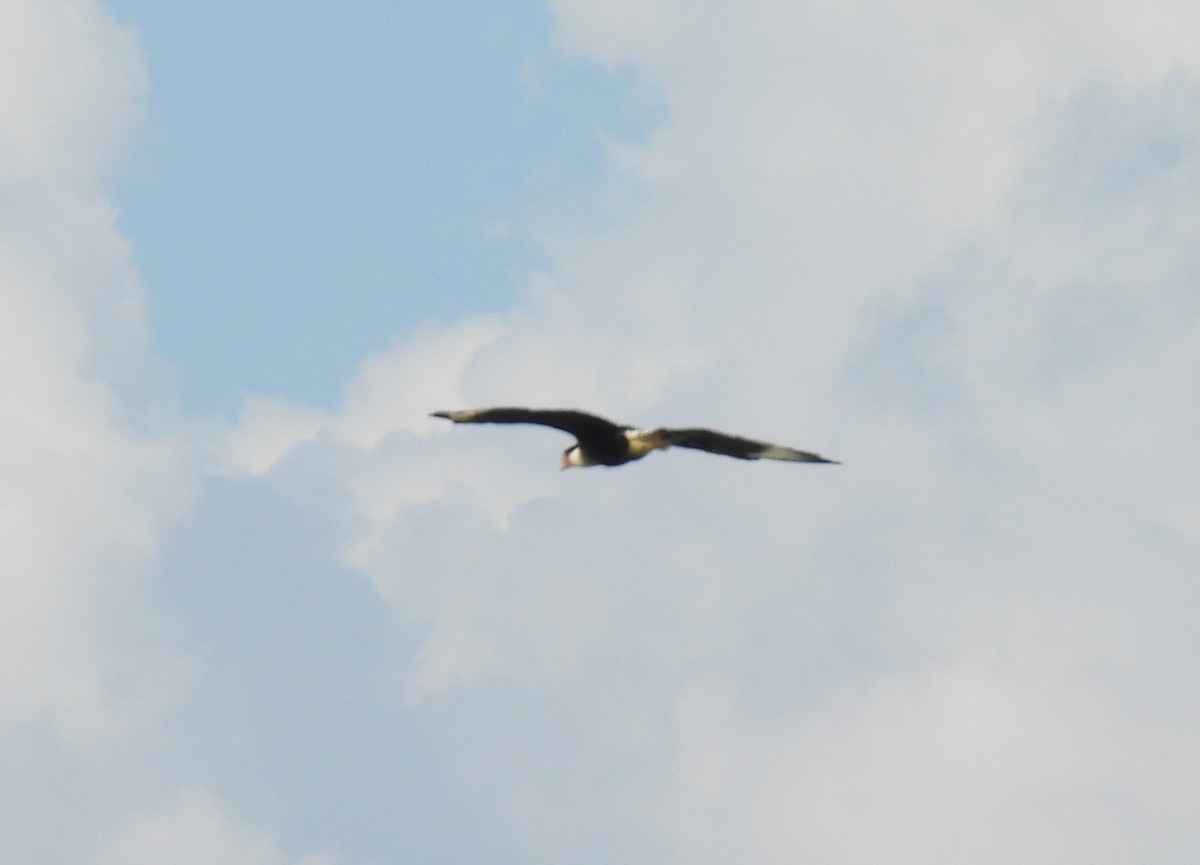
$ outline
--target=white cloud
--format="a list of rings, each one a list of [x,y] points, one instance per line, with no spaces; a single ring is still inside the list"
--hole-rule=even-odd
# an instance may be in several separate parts
[[[302,588],[286,555],[328,556],[366,576],[394,616],[409,720],[420,723],[484,825],[500,824],[523,861],[929,861],[1195,861],[1197,658],[1193,641],[1198,409],[1190,372],[1200,367],[1200,195],[1196,13],[1189,4],[977,7],[560,2],[551,3],[566,41],[588,57],[629,66],[662,94],[666,117],[646,143],[616,148],[612,184],[635,189],[599,228],[546,231],[547,265],[511,312],[427,327],[365,363],[333,411],[254,399],[231,430],[178,428],[147,345],[141,290],[107,204],[97,195],[143,87],[133,41],[92,3],[9,3],[0,80],[0,208],[0,519],[10,576],[0,586],[0,735],[45,723],[78,761],[108,865],[156,861],[325,864],[326,854],[297,857],[211,792],[183,792],[173,769],[95,756],[109,744],[173,754],[163,707],[188,696],[184,655],[165,634],[150,581],[169,526],[197,484],[196,438],[234,495],[319,499],[302,526],[264,506],[243,535],[191,538],[254,576],[240,591],[291,600]],[[636,423],[705,423],[829,452],[843,467],[743,464],[690,453],[655,455],[623,470],[556,473],[561,435],[529,429],[454,428],[425,417],[433,409],[498,402],[578,404]],[[231,746],[207,730],[186,765],[221,777]],[[393,734],[342,716],[330,736],[378,745]],[[254,707],[283,731],[289,721],[269,692]],[[220,719],[219,731],[247,737],[245,719]]]
[[[4,2],[0,32],[0,543],[4,572],[0,585],[0,754],[6,779],[0,855],[15,861],[76,861],[137,792],[157,767],[116,757],[151,735],[171,709],[185,699],[196,668],[167,614],[156,607],[153,579],[165,532],[186,508],[194,487],[187,451],[162,376],[150,352],[142,288],[102,189],[138,108],[145,78],[132,36],[92,2]]]
[[[336,860],[328,854],[316,853],[295,857],[282,854],[273,839],[257,829],[240,823],[218,799],[205,791],[191,790],[180,794],[174,801],[133,824],[114,841],[99,861],[104,865],[159,865],[168,861],[180,865],[334,865]]]
[[[357,453],[336,475],[353,497],[346,562],[367,573],[419,644],[407,667],[414,710],[441,719],[444,744],[511,827],[531,862],[576,858],[587,849],[593,861],[929,861],[1190,861],[1198,842],[1183,815],[1200,800],[1188,721],[1196,709],[1188,586],[1196,553],[1190,506],[1199,479],[1190,459],[1200,420],[1186,371],[1197,368],[1198,65],[1190,6],[1019,9],[672,4],[608,5],[555,2],[567,40],[594,58],[629,65],[663,92],[667,118],[644,147],[621,148],[619,170],[641,187],[604,230],[547,233],[552,264],[491,340],[462,344],[447,327],[370,364],[361,381],[436,380],[409,408],[415,417],[443,394],[472,403],[569,401],[636,422],[703,422],[817,448],[847,462],[837,470],[732,464],[691,454],[658,455],[621,471],[545,475],[562,441],[537,431],[457,429],[441,435],[387,413],[389,386],[354,385],[355,403],[329,425],[382,416]]]
[[[0,157],[0,175],[5,179],[0,236],[0,492],[6,573],[0,595],[0,726],[49,717],[67,739],[88,739],[117,732],[178,695],[180,669],[168,656],[150,664],[140,657],[155,640],[151,623],[140,621],[138,581],[154,561],[159,531],[188,495],[179,445],[147,414],[159,389],[148,353],[140,289],[109,207],[91,192],[127,125],[142,74],[129,37],[89,3],[11,4],[6,17],[4,63],[21,65],[20,74],[2,76],[11,89],[0,95],[0,139],[7,145]]]
[[[738,853],[765,862],[794,861],[799,850],[829,861],[858,861],[883,857],[900,862],[958,859],[975,862],[1006,862],[1025,857],[1049,857],[1061,861],[1112,861],[1112,843],[1123,840],[1110,828],[1115,809],[1104,802],[1137,782],[1145,757],[1107,696],[1085,680],[1063,678],[1063,670],[1043,669],[1040,656],[1032,667],[953,658],[948,665],[880,677],[866,688],[834,700],[815,717],[806,712],[774,719],[765,730],[759,719],[681,716],[687,747],[681,765],[698,763],[680,783],[681,859],[716,862]],[[704,774],[714,754],[720,769],[716,783]]]
[[[43,183],[92,190],[108,174],[115,152],[124,144],[131,123],[141,108],[138,99],[145,89],[145,76],[132,31],[117,26],[99,3],[89,0],[3,0],[4,29],[0,36],[0,180],[6,184]]]

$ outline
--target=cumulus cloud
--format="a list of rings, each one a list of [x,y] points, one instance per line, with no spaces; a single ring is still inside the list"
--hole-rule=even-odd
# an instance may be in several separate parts
[[[137,116],[146,81],[133,32],[115,24],[100,4],[89,0],[65,0],[49,3],[32,0],[5,0],[3,7],[6,25],[0,37],[0,180],[7,184],[42,183],[94,190],[112,168],[112,158],[126,140],[131,121]]]
[[[177,415],[164,372],[150,350],[144,291],[106,195],[107,181],[139,109],[145,78],[135,38],[94,1],[8,2],[0,4],[0,311],[0,539],[4,570],[0,586],[0,761],[5,779],[1,796],[0,857],[8,861],[94,862],[99,844],[174,778],[157,760],[171,714],[188,701],[202,665],[173,612],[162,605],[160,567],[168,533],[177,527],[200,486],[191,432]],[[249,831],[223,827],[224,818],[209,799],[186,797],[174,812],[137,826],[105,862],[183,861],[284,862]]]
[[[661,95],[665,116],[646,141],[615,146],[609,182],[623,190],[599,226],[544,229],[545,265],[512,311],[423,327],[363,364],[334,408],[301,407],[264,394],[229,429],[175,427],[145,337],[140,286],[98,187],[135,106],[141,75],[130,38],[89,3],[12,4],[23,38],[49,39],[37,56],[78,55],[32,119],[14,90],[2,99],[7,155],[2,285],[4,529],[15,576],[1,587],[0,731],[48,722],[63,757],[96,742],[150,745],[214,784],[124,765],[106,788],[90,762],[75,770],[97,789],[118,789],[71,852],[102,849],[106,861],[323,862],[281,850],[404,848],[382,830],[427,801],[449,804],[499,858],[525,862],[916,861],[1192,862],[1195,858],[1197,657],[1192,637],[1199,410],[1189,372],[1199,367],[1200,67],[1190,5],[987,7],[554,2],[562,44],[592,60],[628,67]],[[693,453],[657,454],[621,470],[555,471],[562,436],[549,430],[449,427],[425,416],[432,409],[501,402],[580,405],[635,423],[701,423],[815,449],[846,462],[839,467],[744,464]],[[284,843],[240,815],[220,786],[304,815],[309,839],[323,831],[341,843]],[[193,670],[146,589],[161,560],[160,589],[189,599],[206,663]],[[196,523],[164,542],[164,530],[195,495],[203,502]],[[173,725],[166,707],[182,700],[193,712]]]
[[[297,857],[283,856],[273,840],[254,828],[238,823],[223,804],[209,793],[194,790],[182,792],[175,801],[135,823],[113,842],[100,861],[104,865],[156,865],[167,861],[188,865],[334,865],[336,860],[327,854],[315,853]]]
[[[23,62],[21,74],[4,80],[19,89],[0,99],[6,149],[0,244],[0,327],[4,330],[0,384],[0,464],[7,574],[1,589],[0,725],[49,718],[66,737],[87,739],[120,729],[177,690],[170,661],[161,670],[137,658],[153,635],[131,614],[139,596],[138,580],[152,564],[161,526],[187,499],[180,446],[147,414],[159,380],[147,353],[141,290],[109,207],[91,193],[96,174],[104,172],[137,94],[141,75],[128,33],[113,27],[92,3],[15,4],[3,39],[14,44],[4,63]],[[93,113],[107,122],[90,124]]]
[[[344,561],[369,575],[403,627],[421,636],[405,665],[412,711],[436,717],[443,746],[505,819],[529,860],[644,861],[953,860],[1187,861],[1197,844],[1181,815],[1199,798],[1187,720],[1196,710],[1186,588],[1196,552],[1190,505],[1198,479],[1188,457],[1200,424],[1186,371],[1197,368],[1197,57],[1185,7],[1020,10],[815,6],[552,3],[567,44],[600,62],[625,64],[662,92],[667,116],[645,144],[615,151],[612,182],[639,188],[602,230],[546,232],[552,262],[519,309],[474,344],[451,325],[371,362],[329,428],[387,411],[387,394],[429,373],[416,413],[448,401],[578,403],[636,422],[702,422],[815,448],[846,460],[837,470],[732,464],[688,453],[659,456],[619,471],[546,476],[561,442],[550,432],[437,428],[393,419],[396,436],[367,435],[336,475],[352,495]]]

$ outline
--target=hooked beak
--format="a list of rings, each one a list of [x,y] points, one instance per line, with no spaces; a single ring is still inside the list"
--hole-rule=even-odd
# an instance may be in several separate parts
[[[567,452],[564,452],[561,457],[560,464],[560,471],[571,467],[571,463]]]

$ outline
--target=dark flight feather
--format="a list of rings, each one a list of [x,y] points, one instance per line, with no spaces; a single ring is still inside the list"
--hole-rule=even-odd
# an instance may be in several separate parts
[[[834,461],[826,459],[812,452],[803,451],[706,429],[662,429],[657,431],[672,446],[694,449],[744,460],[771,459],[789,461],[838,464]]]

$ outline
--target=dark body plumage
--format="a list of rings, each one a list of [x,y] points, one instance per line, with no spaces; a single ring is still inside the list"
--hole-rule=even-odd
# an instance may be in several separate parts
[[[787,461],[837,464],[814,453],[699,428],[680,429],[660,428],[642,430],[616,424],[603,418],[580,411],[559,409],[535,409],[516,407],[433,412],[432,416],[448,419],[457,423],[537,424],[561,430],[575,436],[577,443],[563,452],[562,467],[599,465],[616,466],[641,458],[652,450],[675,446],[699,450],[746,460],[769,459]]]

